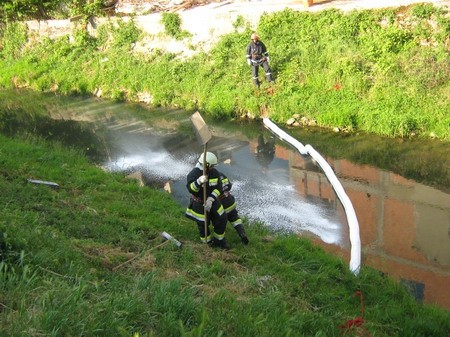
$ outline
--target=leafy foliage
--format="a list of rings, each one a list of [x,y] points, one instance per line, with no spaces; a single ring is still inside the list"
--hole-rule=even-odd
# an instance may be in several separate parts
[[[412,12],[411,10],[412,15],[418,18],[423,19],[430,19],[432,15],[432,14],[436,13],[437,9],[432,4],[422,3],[424,4],[419,4],[413,7]]]
[[[181,30],[182,22],[181,18],[178,13],[164,12],[162,14],[161,21],[165,29],[165,32],[170,36],[178,40],[182,39],[186,37],[190,36],[189,32]]]
[[[132,44],[138,41],[142,33],[140,29],[136,26],[134,21],[130,20],[126,22],[121,20],[118,21],[118,26],[114,27],[110,26],[110,30],[112,35],[113,41],[113,46],[118,47],[126,47],[130,48]]]
[[[3,33],[2,40],[1,49],[0,49],[2,57],[8,59],[12,59],[17,58],[21,55],[24,48],[26,44],[28,39],[27,30],[25,25],[21,23],[14,23],[7,23]]]
[[[27,20],[34,19],[41,20],[59,18],[66,18],[70,16],[82,15],[86,17],[94,15],[101,15],[105,1],[101,0],[17,0],[0,0],[0,22],[15,20]]]
[[[57,9],[60,5],[62,1],[52,0],[7,0],[0,0],[0,21],[14,20],[33,19],[47,19],[51,18],[51,12]]]

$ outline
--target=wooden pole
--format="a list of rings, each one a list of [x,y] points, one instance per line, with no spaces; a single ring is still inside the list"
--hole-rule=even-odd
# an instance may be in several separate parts
[[[208,212],[207,211],[205,207],[206,200],[207,196],[207,193],[208,181],[204,183],[203,184],[203,191],[204,211],[204,225],[205,239],[205,243],[207,243],[207,231],[209,224]],[[202,162],[203,168],[203,175],[206,175],[206,157],[207,147],[207,143],[204,144],[203,155],[203,164]]]
[[[207,172],[206,169],[207,162],[206,161],[207,145],[208,141],[213,137],[202,117],[198,111],[193,114],[190,118],[196,131],[203,146],[203,175],[206,175]],[[207,242],[207,232],[209,223],[208,213],[204,207],[204,222],[205,238],[205,242]],[[205,206],[207,194],[208,181],[202,184],[203,190],[203,202],[204,202],[203,206]]]

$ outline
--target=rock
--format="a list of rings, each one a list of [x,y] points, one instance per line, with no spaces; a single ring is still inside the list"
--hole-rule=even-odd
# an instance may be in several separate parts
[[[102,97],[102,95],[103,93],[101,88],[96,88],[93,94],[95,95],[93,96],[100,97],[98,98]]]
[[[141,187],[145,186],[144,179],[142,173],[139,171],[138,171],[126,176],[126,178],[131,179],[133,179],[137,181],[139,186]]]
[[[296,121],[296,119],[295,118],[291,118],[287,120],[286,123],[289,127],[290,126],[293,125]]]
[[[166,182],[164,186],[164,190],[170,194],[172,193],[171,182],[169,181],[167,182]]]
[[[309,118],[308,118],[304,116],[302,118],[301,116],[300,122],[304,125],[308,125],[309,123]]]
[[[142,92],[137,94],[138,101],[144,103],[149,104],[151,103],[153,98],[151,94],[146,92]]]

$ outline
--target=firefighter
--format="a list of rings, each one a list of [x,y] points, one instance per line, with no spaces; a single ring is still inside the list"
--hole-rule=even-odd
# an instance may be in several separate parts
[[[266,76],[268,82],[273,82],[271,71],[269,64],[269,54],[264,43],[260,39],[257,33],[253,33],[251,36],[251,41],[248,45],[246,51],[246,56],[248,65],[252,66],[252,75],[253,83],[259,88],[260,84],[258,76],[260,65],[264,69]]]
[[[214,167],[217,163],[217,157],[211,152],[206,152],[205,163],[206,161],[206,174],[203,176],[203,153],[199,158],[197,163],[187,176],[187,190],[191,193],[190,202],[185,213],[186,217],[196,222],[202,243],[207,243],[211,246],[218,247],[224,249],[230,249],[225,237],[225,231],[228,219],[220,198],[223,194],[222,182],[220,178],[220,174]],[[206,200],[203,200],[203,186],[206,185]],[[213,224],[213,233],[210,232],[209,221]],[[206,238],[205,235],[205,210],[207,215],[206,224]]]
[[[275,152],[275,141],[274,137],[271,136],[267,142],[266,142],[262,133],[258,137],[258,145],[255,152],[256,161],[262,166],[263,173],[267,173],[269,164],[273,161]]]
[[[224,192],[220,199],[225,210],[227,214],[228,220],[232,225],[241,239],[242,243],[246,245],[250,242],[247,236],[241,219],[238,214],[236,201],[234,196],[231,193],[232,184],[226,175],[220,172],[223,189]]]

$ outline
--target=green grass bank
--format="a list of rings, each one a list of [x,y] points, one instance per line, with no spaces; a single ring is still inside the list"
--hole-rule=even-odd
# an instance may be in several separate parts
[[[399,285],[372,269],[363,267],[358,277],[350,273],[346,262],[329,255],[306,239],[291,235],[276,235],[260,224],[246,224],[252,244],[244,247],[231,229],[227,235],[233,248],[226,252],[212,249],[199,243],[195,225],[183,217],[184,209],[165,192],[143,187],[121,175],[107,173],[89,163],[81,150],[67,148],[56,142],[49,143],[28,133],[13,137],[0,136],[0,205],[2,210],[0,220],[0,336],[343,336],[341,326],[359,317],[365,318],[362,326],[352,328],[346,335],[355,336],[364,332],[374,336],[444,336],[450,329],[450,319],[447,311],[418,303]],[[181,249],[161,238],[160,233],[163,229],[184,243]],[[59,183],[59,188],[30,183],[26,179],[40,179]],[[359,298],[355,295],[358,290],[364,297],[364,316]]]
[[[220,38],[210,51],[199,53],[188,59],[160,50],[142,54],[134,47],[146,37],[132,20],[128,22],[119,20],[118,24],[108,23],[98,27],[95,37],[88,34],[83,23],[69,35],[52,40],[47,38],[31,39],[22,23],[8,21],[1,26],[0,39],[0,88],[25,87],[40,91],[56,91],[66,94],[92,94],[101,92],[103,97],[121,100],[138,101],[143,94],[151,98],[151,105],[197,110],[219,119],[240,116],[268,116],[276,122],[284,123],[295,114],[313,121],[319,126],[350,131],[362,131],[389,137],[407,137],[436,138],[447,142],[450,138],[450,17],[447,10],[428,4],[419,4],[408,7],[378,10],[366,10],[343,13],[337,10],[328,10],[316,13],[298,12],[289,10],[263,15],[257,30],[271,53],[271,66],[277,82],[271,86],[264,82],[260,90],[256,90],[251,83],[251,72],[245,61],[245,50],[251,32],[249,23],[241,17],[234,23],[235,31]],[[176,13],[166,13],[163,18],[166,34],[189,44],[190,34],[180,29],[181,23]]]

